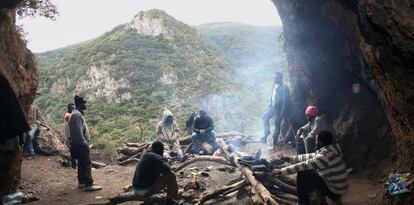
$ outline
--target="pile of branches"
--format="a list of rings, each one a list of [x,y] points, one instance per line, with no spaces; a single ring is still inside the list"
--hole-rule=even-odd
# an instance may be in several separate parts
[[[119,148],[117,151],[120,155],[117,159],[119,165],[124,165],[128,164],[132,162],[138,162],[141,155],[150,147],[150,143],[133,143],[125,142],[123,147]]]

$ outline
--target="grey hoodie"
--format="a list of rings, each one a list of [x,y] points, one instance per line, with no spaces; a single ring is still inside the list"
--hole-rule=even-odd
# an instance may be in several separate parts
[[[73,109],[71,117],[69,123],[69,131],[71,140],[71,144],[75,146],[78,145],[84,144],[88,144],[90,141],[88,128],[87,128],[83,115],[77,109]]]

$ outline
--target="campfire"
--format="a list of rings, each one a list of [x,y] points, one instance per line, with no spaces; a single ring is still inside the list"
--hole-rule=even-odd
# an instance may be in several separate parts
[[[247,189],[253,204],[268,204],[272,205],[281,204],[285,204],[290,205],[297,204],[297,196],[296,183],[294,179],[286,176],[276,177],[271,175],[272,168],[279,168],[284,164],[279,160],[266,160],[261,158],[261,152],[257,152],[251,156],[247,156],[234,149],[233,143],[244,145],[248,143],[255,142],[251,137],[241,133],[227,133],[218,136],[217,140],[219,147],[219,156],[195,156],[190,158],[184,162],[178,163],[172,167],[177,176],[184,177],[183,169],[195,163],[205,161],[215,162],[226,166],[233,167],[241,173],[240,178],[228,184],[207,192],[204,182],[199,180],[200,173],[192,172],[190,181],[181,188],[183,193],[190,190],[192,194],[187,194],[188,196],[181,195],[181,200],[195,204],[202,204],[213,199],[223,197],[236,192]],[[149,146],[149,143],[125,143],[123,147],[117,150],[121,155],[118,159],[118,164],[123,165],[139,161],[139,158]],[[132,192],[128,192],[109,198],[105,204],[116,204],[128,201],[144,201],[153,203],[159,202],[165,199],[165,194],[158,194],[148,197],[144,197],[136,195]],[[185,146],[191,142],[188,137],[180,138],[180,142]],[[206,178],[209,175],[205,174]]]

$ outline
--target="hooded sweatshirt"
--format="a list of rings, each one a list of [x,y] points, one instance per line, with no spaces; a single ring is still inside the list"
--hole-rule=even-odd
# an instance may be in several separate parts
[[[173,117],[173,115],[171,111],[167,109],[163,112],[163,117],[161,121],[157,124],[156,132],[159,140],[162,142],[172,143],[176,141],[178,136],[177,137],[176,131],[178,131],[178,127],[174,120],[169,124],[166,123],[167,116],[168,117]]]

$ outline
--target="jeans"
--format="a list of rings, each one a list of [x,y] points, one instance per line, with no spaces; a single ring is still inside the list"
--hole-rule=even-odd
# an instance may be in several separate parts
[[[72,144],[70,149],[71,157],[74,159],[78,160],[78,170],[77,168],[78,174],[78,182],[79,184],[83,184],[87,186],[89,186],[93,185],[93,180],[91,171],[92,167],[92,164],[90,154],[90,150],[89,145],[85,144],[74,145]]]
[[[339,199],[340,197],[341,196],[331,192],[327,186],[325,182],[316,172],[312,170],[307,170],[309,171],[302,171],[297,173],[297,183],[298,201],[300,205],[310,205],[310,199],[309,194],[315,191],[318,191],[323,197],[327,196],[332,199]]]
[[[316,141],[315,136],[308,136],[304,138],[304,144],[306,152],[307,153],[314,153],[316,150]]]
[[[201,151],[207,152],[205,153],[208,154],[212,154],[218,147],[216,140],[216,135],[214,130],[207,132],[204,133],[204,134],[193,132],[192,137],[192,152],[197,154]],[[207,144],[211,146],[211,150],[206,150],[205,147],[206,147],[205,144]]]
[[[277,142],[279,137],[282,119],[280,116],[280,112],[274,107],[275,106],[269,105],[266,110],[263,116],[263,121],[264,133],[263,140],[266,140],[270,133],[270,119],[274,118],[274,125],[275,127],[274,132],[272,136],[274,140],[274,142]]]
[[[34,150],[33,141],[36,140],[36,134],[38,130],[38,125],[34,124],[35,125],[31,125],[31,130],[29,132],[25,133],[24,144],[24,152],[28,155],[33,156],[35,154]]]
[[[134,188],[135,193],[142,196],[150,196],[158,193],[165,188],[167,188],[167,198],[169,199],[176,198],[178,195],[178,188],[176,176],[172,173],[171,172],[164,175],[160,175],[153,185],[150,187],[145,189],[139,188]]]

